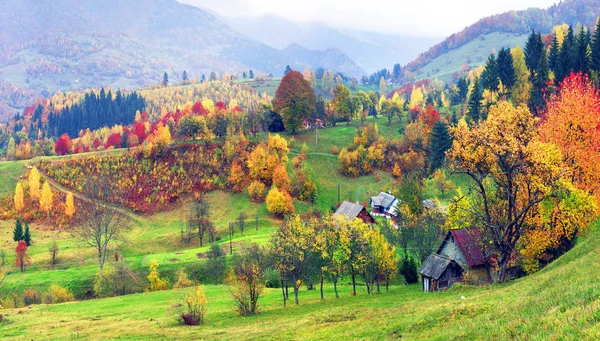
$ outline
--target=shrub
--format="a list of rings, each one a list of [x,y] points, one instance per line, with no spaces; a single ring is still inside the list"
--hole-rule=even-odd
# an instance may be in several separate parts
[[[333,146],[331,150],[332,154],[334,155],[338,155],[340,152],[338,147],[337,146]]]
[[[418,283],[418,275],[417,266],[416,262],[413,257],[405,257],[400,262],[399,271],[401,275],[406,279],[407,284],[411,284]]]
[[[66,288],[60,286],[56,284],[52,284],[46,298],[46,302],[49,304],[56,304],[61,303],[70,302],[75,300],[74,296],[71,291]]]
[[[179,306],[178,316],[180,320],[181,324],[188,325],[199,325],[204,323],[204,319],[206,312],[206,307],[207,301],[206,296],[202,287],[198,285],[184,296],[184,304]]]
[[[258,313],[258,300],[264,287],[260,272],[260,267],[257,263],[250,260],[249,257],[243,255],[235,261],[237,263],[234,267],[228,278],[228,284],[230,285],[233,297],[236,303],[238,315],[246,316]]]
[[[253,202],[261,202],[264,200],[265,190],[265,186],[262,182],[258,181],[254,181],[249,185],[248,189],[248,193],[250,198]]]
[[[150,264],[150,272],[147,278],[150,282],[150,291],[158,291],[167,289],[167,285],[166,282],[161,279],[160,280],[160,275],[158,271],[159,264],[156,260],[152,260]]]
[[[176,288],[184,288],[189,287],[192,285],[192,281],[190,281],[187,274],[184,270],[185,269],[180,269],[179,274],[178,272],[178,277],[177,281],[174,286]]]
[[[275,269],[270,267],[265,270],[264,270],[263,274],[265,285],[268,288],[279,288],[281,283],[279,272]]]
[[[25,291],[23,295],[23,300],[26,306],[32,305],[35,304],[41,304],[42,302],[42,298],[40,293],[33,289],[29,289]]]
[[[288,214],[293,214],[294,210],[292,199],[288,192],[284,191],[280,191],[277,187],[273,186],[269,192],[266,199],[266,205],[269,212],[275,216],[280,218]]]

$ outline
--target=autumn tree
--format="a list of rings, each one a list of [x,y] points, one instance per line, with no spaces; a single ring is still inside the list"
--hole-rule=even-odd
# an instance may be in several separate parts
[[[273,182],[272,180],[273,185],[277,187],[280,191],[287,191],[289,194],[291,191],[291,181],[289,177],[286,169],[284,165],[278,164],[275,168],[273,174]]]
[[[335,110],[335,114],[336,114],[331,123],[335,126],[335,123],[340,119],[344,119],[348,123],[351,119],[352,115],[352,109],[350,100],[351,94],[350,90],[346,86],[342,85],[337,85],[333,91],[334,97],[331,102]]]
[[[445,198],[447,192],[452,190],[455,186],[454,185],[451,181],[447,179],[444,171],[440,169],[439,169],[435,171],[435,172],[432,179],[435,186],[442,195],[442,198]]]
[[[208,232],[210,242],[214,241],[215,233],[215,229],[214,225],[210,219],[210,205],[205,201],[203,197],[198,198],[200,199],[194,201],[191,206],[188,218],[188,226],[193,229],[197,229],[197,233],[200,247],[204,246],[203,245],[204,237]]]
[[[116,208],[106,204],[102,201],[110,195],[112,191],[107,179],[103,178],[92,177],[88,179],[85,194],[91,199],[78,210],[78,220],[80,223],[75,225],[71,233],[75,239],[83,244],[96,249],[100,277],[102,277],[102,273],[106,260],[107,255],[113,246],[123,241],[124,233],[129,228],[130,218]]]
[[[527,104],[529,100],[531,88],[531,83],[529,79],[530,74],[525,61],[525,56],[521,47],[518,46],[510,51],[513,59],[513,63],[515,75],[515,84],[511,91],[511,97],[515,105]]]
[[[39,200],[41,195],[40,188],[40,174],[37,168],[37,167],[34,166],[31,170],[29,176],[28,185],[29,183],[29,190],[30,198],[34,201]]]
[[[244,247],[241,252],[235,254],[232,262],[233,264],[232,271],[227,281],[231,288],[232,294],[236,303],[236,307],[239,315],[244,316],[252,315],[258,313],[258,301],[264,289],[264,281],[262,277],[262,268],[261,263],[256,257],[252,257],[251,248]]]
[[[53,195],[48,181],[46,181],[43,186],[42,189],[41,195],[39,199],[40,207],[43,211],[45,211],[48,217],[49,217],[50,213],[52,209],[53,199]]]
[[[386,239],[379,229],[371,229],[366,231],[366,240],[369,246],[368,257],[368,262],[366,266],[367,282],[375,282],[378,294],[380,291],[380,278],[385,278],[386,291],[389,286],[389,279],[396,271],[396,265],[397,261],[396,256],[396,249]]]
[[[327,276],[333,283],[336,298],[339,298],[337,284],[344,271],[344,267],[347,261],[347,254],[344,250],[347,244],[347,240],[343,238],[348,236],[342,232],[347,230],[339,228],[340,224],[346,224],[345,220],[339,222],[331,216],[327,216],[318,222],[319,227],[314,229],[317,231],[314,241],[314,247],[320,254],[322,260],[321,273],[321,299],[324,299],[323,292],[323,277]]]
[[[554,143],[561,149],[565,163],[571,170],[574,184],[595,194],[600,203],[600,152],[597,147],[600,143],[600,133],[597,129],[600,125],[600,95],[590,80],[586,76],[579,74],[573,74],[561,83],[560,91],[550,98],[546,115],[540,127],[540,135],[544,141]]]
[[[562,164],[562,156],[557,146],[540,141],[536,128],[536,120],[525,106],[516,108],[504,101],[497,106],[491,108],[488,119],[478,124],[471,129],[463,122],[453,129],[454,141],[452,148],[447,152],[451,171],[469,176],[472,185],[471,190],[474,197],[471,203],[472,218],[482,230],[497,257],[498,267],[498,278],[502,283],[506,278],[507,265],[521,237],[533,225],[531,221],[532,213],[541,202],[555,194],[565,179],[566,172]]]
[[[19,241],[18,245],[15,251],[16,251],[16,255],[15,264],[18,269],[23,273],[25,271],[25,267],[30,264],[30,258],[27,253],[27,245],[25,241],[21,240],[22,241]]]
[[[70,218],[71,216],[72,218],[75,213],[75,209],[74,198],[72,192],[69,191],[66,196],[65,203],[65,215]]]
[[[283,78],[276,92],[274,103],[274,110],[281,114],[284,122],[285,128],[294,133],[302,126],[303,119],[308,118],[311,113],[315,110],[316,102],[316,98],[313,90],[310,85],[298,71],[289,71]]]
[[[369,246],[367,238],[367,234],[370,229],[369,225],[363,222],[359,218],[341,225],[340,226],[344,235],[341,240],[344,242],[343,249],[345,253],[346,264],[345,265],[351,277],[352,289],[352,294],[356,297],[356,277],[363,273],[367,270]]]
[[[266,200],[266,205],[269,212],[275,216],[281,218],[285,216],[294,212],[293,200],[288,192],[284,190],[280,190],[275,186],[273,186],[267,195]]]
[[[240,192],[244,189],[246,181],[246,175],[241,165],[235,160],[232,164],[228,180],[229,184],[234,192]]]
[[[24,208],[24,196],[23,189],[21,183],[17,183],[15,191],[14,199],[14,203],[16,211],[19,212],[23,210]]]
[[[150,271],[149,275],[147,277],[150,283],[150,291],[158,291],[165,290],[167,289],[167,285],[165,281],[160,278],[160,274],[158,270],[159,265],[158,261],[153,259],[150,263],[150,268],[149,266]]]

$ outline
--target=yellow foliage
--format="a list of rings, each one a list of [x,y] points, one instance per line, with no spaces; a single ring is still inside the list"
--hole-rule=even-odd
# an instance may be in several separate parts
[[[68,217],[72,217],[74,215],[75,211],[74,198],[72,192],[68,192],[66,196],[65,207],[65,213]]]
[[[288,214],[293,214],[294,210],[293,202],[291,197],[287,191],[281,191],[274,185],[269,192],[266,199],[266,205],[269,212],[274,215],[278,217],[282,217]]]
[[[31,170],[29,176],[29,188],[30,198],[33,200],[38,200],[40,197],[40,175],[38,169],[34,166]]]
[[[189,279],[186,272],[182,269],[181,269],[178,274],[178,278],[176,284],[175,282],[174,288],[183,288],[190,287],[193,283]]]
[[[161,279],[160,278],[158,269],[159,265],[157,260],[151,260],[150,265],[150,272],[147,278],[150,282],[150,291],[155,291],[166,290],[167,286],[166,282]]]
[[[53,195],[50,186],[48,182],[45,182],[43,186],[41,195],[40,200],[40,208],[44,211],[49,215],[50,212],[52,208],[53,199]]]
[[[21,183],[17,183],[15,191],[14,200],[15,208],[17,211],[21,211],[24,207],[24,196],[23,189]]]
[[[74,301],[75,298],[71,291],[57,284],[52,284],[47,295],[47,303],[54,304],[64,303]]]

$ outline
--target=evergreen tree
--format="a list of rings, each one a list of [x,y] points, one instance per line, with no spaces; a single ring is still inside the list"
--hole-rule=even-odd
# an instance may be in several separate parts
[[[506,48],[502,48],[498,53],[498,59],[497,57],[498,66],[498,70],[499,78],[505,88],[507,92],[511,90],[515,84],[516,78],[512,55],[510,49]]]
[[[25,241],[26,245],[29,246],[31,245],[31,237],[29,225],[28,223],[25,223],[25,229],[23,235],[22,240]]]
[[[550,70],[554,72],[555,76],[556,75],[559,62],[560,54],[560,47],[558,41],[558,39],[556,33],[553,36],[552,42],[550,48],[548,61]]]
[[[430,142],[430,161],[431,171],[441,168],[444,164],[445,158],[445,153],[452,145],[452,141],[448,131],[448,127],[446,123],[440,120],[441,121],[437,121],[432,130]]]
[[[548,74],[548,65],[546,56],[544,54],[540,56],[540,60],[538,63],[538,69],[533,76],[530,100],[529,103],[529,108],[534,115],[539,116],[545,109],[546,102],[545,100],[545,96],[547,92],[547,84],[549,79]]]
[[[16,242],[23,240],[23,227],[22,223],[20,219],[17,219],[15,225],[15,227],[13,231],[13,240]]]
[[[188,76],[186,71],[184,70],[182,74],[182,81],[185,83],[187,83],[188,79]]]
[[[538,68],[538,64],[540,60],[540,56],[544,53],[544,44],[540,33],[536,34],[534,30],[528,38],[524,52],[527,67],[532,75]]]
[[[205,74],[202,74],[201,79],[201,83],[204,83],[206,81],[206,77]]]
[[[245,70],[244,69],[243,73],[242,77],[243,75],[243,79],[246,79],[247,78],[247,74]]]
[[[490,54],[486,62],[484,70],[481,76],[481,82],[484,89],[488,89],[493,92],[497,92],[499,88],[499,80],[498,63],[495,54]]]
[[[393,68],[393,77],[395,80],[399,80],[401,76],[402,71],[401,66],[400,64],[395,64]]]
[[[163,86],[167,87],[166,86],[168,85],[169,81],[168,75],[166,71],[163,76]]]
[[[590,58],[589,47],[591,42],[589,40],[589,34],[586,29],[582,26],[577,36],[576,41],[576,55],[574,69],[575,72],[580,72],[586,74],[588,74],[590,70]]]
[[[591,50],[591,69],[596,72],[596,77],[600,72],[600,18],[597,22],[595,31],[592,39]]]
[[[474,83],[473,90],[469,99],[467,115],[467,123],[471,126],[479,122],[482,118],[481,106],[481,102],[483,98],[483,89],[480,83],[480,79],[476,79]]]
[[[465,77],[461,77],[457,82],[458,94],[458,98],[455,104],[459,104],[464,102],[466,99],[468,95],[468,91],[469,83],[467,78]]]
[[[557,71],[555,75],[556,84],[560,84],[574,69],[574,61],[576,58],[575,44],[575,40],[573,30],[570,26],[567,34],[563,42],[561,49],[559,63],[557,67]]]
[[[249,70],[249,77],[250,79],[254,79],[254,75],[253,70]]]

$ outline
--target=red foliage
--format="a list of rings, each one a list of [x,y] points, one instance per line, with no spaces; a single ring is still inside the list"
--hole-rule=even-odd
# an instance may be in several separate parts
[[[93,143],[93,147],[94,149],[98,149],[98,147],[100,147],[102,143],[101,142],[98,138],[96,138]]]
[[[132,130],[133,132],[138,138],[139,143],[141,143],[146,140],[146,136],[144,123],[142,122],[135,122],[135,123]]]
[[[55,145],[55,151],[57,155],[66,155],[68,154],[72,144],[71,140],[68,134],[63,134],[57,141]]]
[[[421,113],[420,118],[429,128],[433,128],[433,127],[440,119],[440,114],[434,109],[433,105],[429,104],[423,112]]]
[[[202,105],[203,104],[199,101],[198,101],[193,105],[192,109],[192,113],[201,115],[205,115],[208,113]]]
[[[111,146],[115,148],[120,148],[121,146],[122,138],[120,134],[119,133],[115,133],[115,134],[110,135],[107,140],[107,142],[105,146],[107,148],[111,147]]]
[[[23,272],[26,265],[28,265],[30,262],[29,256],[27,254],[27,246],[25,241],[21,240],[18,244],[16,250],[16,258],[15,263],[16,267],[20,269],[22,273]]]
[[[221,101],[220,101],[216,103],[215,106],[218,110],[226,110],[227,108],[227,106]]]

